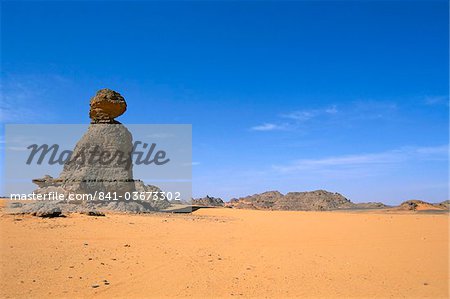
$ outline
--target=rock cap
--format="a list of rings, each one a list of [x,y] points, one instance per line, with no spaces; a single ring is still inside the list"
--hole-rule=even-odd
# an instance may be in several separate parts
[[[91,123],[116,123],[115,118],[121,115],[126,111],[127,105],[125,99],[117,92],[110,89],[105,88],[98,91],[95,96],[91,98],[90,103],[90,109],[89,116],[91,119]]]

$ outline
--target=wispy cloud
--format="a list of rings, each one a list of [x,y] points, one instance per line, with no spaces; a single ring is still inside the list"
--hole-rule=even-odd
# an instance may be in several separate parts
[[[153,133],[145,136],[145,137],[155,139],[164,139],[176,137],[176,135],[175,134],[165,133]]]
[[[286,130],[287,128],[287,126],[282,124],[264,123],[264,124],[252,127],[251,130],[254,131],[271,131],[282,130]]]
[[[34,135],[32,136],[20,136],[14,135],[10,133],[5,137],[6,136],[1,136],[0,141],[0,148],[4,148],[9,151],[27,151],[30,150],[26,148],[32,144],[39,144],[39,136]]]
[[[389,119],[398,109],[397,103],[389,101],[360,100],[356,100],[348,108],[344,116],[350,120],[368,120]]]
[[[425,96],[424,103],[427,105],[433,106],[434,105],[449,105],[449,97],[447,96],[427,96],[426,98]]]
[[[285,131],[294,129],[300,124],[298,123],[303,123],[318,117],[326,115],[331,115],[339,113],[336,105],[334,105],[320,109],[298,110],[283,114],[279,116],[284,119],[284,121],[276,122],[267,122],[260,125],[254,126],[249,129],[255,131],[270,131],[285,130]]]
[[[32,92],[27,88],[21,84],[6,85],[3,83],[0,88],[1,89],[2,99],[0,109],[1,109],[0,120],[2,123],[15,122],[26,121],[27,119],[31,119],[36,118],[38,114],[36,110],[31,107],[27,107],[25,104],[28,100],[36,97],[37,95]]]
[[[13,146],[9,146],[7,149],[7,150],[12,151],[28,151],[30,150],[26,148],[28,147],[21,147]]]
[[[320,116],[337,114],[339,112],[336,105],[326,107],[322,109],[318,109],[300,110],[291,112],[286,114],[282,114],[281,116],[285,118],[291,119],[300,122],[304,122]]]
[[[303,171],[308,171],[311,173],[325,171],[340,171],[353,170],[359,168],[367,172],[370,172],[371,167],[383,165],[392,165],[407,162],[412,160],[416,161],[420,160],[425,161],[435,160],[440,161],[444,161],[448,160],[448,148],[447,144],[442,146],[432,147],[407,147],[383,152],[352,155],[337,156],[314,159],[303,159],[297,160],[285,165],[274,165],[273,169],[281,173],[293,173]]]
[[[331,105],[314,109],[306,109],[296,110],[278,115],[278,120],[270,122],[266,122],[261,125],[252,127],[251,130],[256,131],[291,130],[300,129],[304,131],[314,125],[341,124],[345,124],[393,118],[398,108],[396,103],[387,101],[358,100],[347,104],[335,105]]]
[[[1,123],[29,123],[38,122],[44,120],[48,121],[53,118],[45,101],[51,90],[54,90],[56,85],[59,89],[71,82],[59,75],[54,74],[46,75],[23,75],[7,74],[2,78],[0,87],[1,95],[0,107],[1,111],[0,116]]]

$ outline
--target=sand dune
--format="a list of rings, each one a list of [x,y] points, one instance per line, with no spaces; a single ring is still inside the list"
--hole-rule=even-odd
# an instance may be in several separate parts
[[[2,275],[0,294],[1,298],[92,297],[150,298],[155,297],[233,297],[284,298],[288,297],[319,298],[351,297],[380,298],[397,297],[448,298],[448,215],[426,215],[409,212],[394,214],[371,212],[297,212],[241,210],[219,208],[199,210],[192,214],[112,215],[97,217],[73,214],[65,218],[42,219],[37,217],[1,215],[1,265]]]

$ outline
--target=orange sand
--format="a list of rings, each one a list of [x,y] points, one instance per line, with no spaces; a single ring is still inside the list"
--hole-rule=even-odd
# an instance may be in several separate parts
[[[449,296],[448,247],[448,215],[425,215],[414,213],[393,214],[383,213],[258,211],[226,209],[202,209],[191,215],[158,214],[150,215],[109,215],[97,218],[81,215],[72,215],[66,218],[44,219],[28,216],[1,215],[0,219],[1,229],[1,263],[2,277],[0,287],[0,298],[93,297],[151,298],[156,297],[274,297],[278,298],[295,297],[331,298],[340,297],[396,297],[445,298]]]

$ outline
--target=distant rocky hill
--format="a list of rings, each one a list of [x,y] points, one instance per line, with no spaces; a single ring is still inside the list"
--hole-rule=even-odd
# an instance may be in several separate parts
[[[356,203],[354,204],[354,208],[359,209],[382,209],[390,207],[390,206],[384,204],[380,202],[369,202],[365,203]]]
[[[290,192],[283,196],[273,205],[273,209],[280,210],[306,210],[304,211],[313,210],[317,211],[326,210],[333,210],[347,208],[351,208],[355,205],[353,203],[342,195],[338,193],[334,193],[323,190],[316,190],[318,191],[304,192]]]
[[[434,205],[436,205],[443,208],[448,210],[449,208],[450,210],[450,200],[447,200],[440,203]]]
[[[230,202],[226,204],[227,207],[245,209],[278,210],[292,210],[315,211],[320,211],[344,209],[359,209],[382,208],[387,207],[381,203],[363,203],[357,204],[353,203],[342,195],[338,193],[329,192],[324,190],[315,190],[317,191],[301,192],[290,192],[285,195],[277,191],[270,191],[245,197],[230,200]]]
[[[388,206],[380,202],[354,203],[340,194],[323,190],[315,190],[317,191],[301,192],[290,192],[284,195],[278,191],[270,191],[245,197],[231,199],[230,202],[225,204],[226,207],[244,209],[278,210],[292,210],[315,211],[321,211],[345,209],[381,209],[388,208]]]
[[[419,200],[409,200],[402,203],[398,206],[389,206],[379,202],[354,203],[339,193],[322,190],[299,192],[291,192],[284,194],[278,191],[269,191],[244,197],[231,199],[228,203],[224,203],[222,199],[209,196],[202,198],[192,199],[192,205],[214,207],[223,206],[228,208],[245,209],[268,210],[305,211],[321,211],[344,210],[357,210],[384,209],[387,211],[442,211],[449,210],[450,204],[449,200],[434,204]]]
[[[407,200],[399,205],[396,209],[403,210],[417,211],[430,210],[448,210],[449,206],[449,202],[448,200],[440,203],[434,204],[430,203],[420,200]]]
[[[212,197],[207,195],[207,196],[202,198],[192,199],[191,203],[192,205],[209,206],[216,206],[214,207],[220,206],[224,206],[224,203],[222,199],[220,198]]]
[[[229,200],[231,201],[225,205],[228,207],[246,209],[270,209],[273,207],[274,203],[281,199],[284,195],[277,191],[268,191],[262,193],[240,198],[236,198]]]

